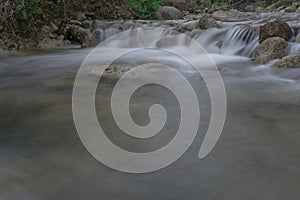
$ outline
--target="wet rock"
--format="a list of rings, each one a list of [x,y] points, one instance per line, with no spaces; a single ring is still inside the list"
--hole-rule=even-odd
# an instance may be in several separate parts
[[[300,7],[294,12],[296,12],[300,13]]]
[[[260,13],[264,10],[260,7],[257,7],[255,10],[256,13]]]
[[[82,27],[87,29],[91,27],[92,21],[86,20],[82,22]]]
[[[89,40],[89,36],[87,30],[86,30],[83,28],[77,25],[69,25],[66,30],[66,38],[72,41],[77,42],[81,44],[82,44],[87,41]]]
[[[0,24],[0,31],[1,33],[4,29],[4,26]]]
[[[182,32],[183,31],[192,31],[194,29],[198,28],[198,21],[189,21],[181,25],[182,26],[178,29]]]
[[[297,8],[298,7],[292,6],[290,6],[286,8],[285,11],[286,12],[296,12]]]
[[[161,39],[156,43],[156,47],[159,48],[166,48],[170,47],[175,46],[178,44],[178,37],[174,36],[165,36],[165,37]]]
[[[159,8],[157,12],[157,15],[160,20],[165,20],[182,19],[183,17],[183,13],[176,8],[175,7],[167,6],[163,6]]]
[[[264,64],[268,62],[273,59],[280,59],[285,56],[287,55],[285,49],[286,48],[288,44],[287,43],[283,38],[277,37],[271,37],[273,38],[269,38],[266,40],[255,49],[253,57],[256,62],[259,63]]]
[[[276,20],[276,21],[266,23],[266,24],[260,27],[259,34],[259,42],[261,43],[267,39],[273,37],[280,37],[286,39],[284,40],[289,40],[292,36],[293,35],[291,27],[285,22],[284,22],[280,20]]]
[[[70,24],[80,26],[82,26],[82,22],[81,22],[77,20],[70,20]]]
[[[256,13],[236,12],[238,11],[232,12],[221,11],[217,11],[212,14],[212,16],[213,18],[220,21],[231,22],[237,22],[244,21],[255,20],[259,19],[259,15]]]
[[[218,23],[216,22],[217,21],[211,18],[211,15],[207,14],[203,14],[199,20],[199,28],[204,29],[212,28],[213,27],[217,27],[218,25]]]
[[[300,68],[300,53],[299,51],[291,55],[289,55],[285,57],[280,61],[276,62],[273,66],[273,67],[282,68],[284,67],[289,68]]]

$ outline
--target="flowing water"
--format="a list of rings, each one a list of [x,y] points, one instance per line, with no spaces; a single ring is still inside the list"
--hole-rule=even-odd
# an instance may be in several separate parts
[[[199,99],[201,112],[200,128],[193,144],[181,158],[168,167],[156,172],[141,175],[121,173],[104,166],[90,155],[81,142],[76,131],[72,114],[72,91],[76,74],[83,60],[90,53],[91,49],[66,49],[47,51],[35,51],[2,55],[0,62],[0,200],[20,199],[24,200],[47,199],[101,199],[105,200],[128,199],[188,199],[192,200],[201,199],[300,199],[300,173],[300,69],[273,69],[270,63],[266,65],[257,65],[249,58],[257,44],[257,33],[243,27],[235,26],[218,29],[210,29],[192,37],[203,45],[217,65],[224,80],[227,96],[227,116],[221,137],[214,149],[205,159],[198,159],[198,153],[207,129],[211,110],[208,90],[203,80],[189,64],[175,55],[156,49],[145,49],[120,57],[114,64],[133,66],[145,63],[165,62],[173,66],[190,81]],[[143,141],[127,137],[116,125],[111,114],[110,103],[111,94],[116,81],[108,75],[99,82],[96,98],[96,108],[99,122],[107,132],[110,139],[124,149],[137,152],[145,152],[152,151],[167,144],[174,136],[180,120],[178,102],[172,93],[165,88],[155,85],[149,85],[139,89],[134,95],[130,103],[131,114],[136,123],[142,125],[149,123],[148,110],[151,105],[158,103],[164,105],[168,114],[168,118],[164,128],[157,136]],[[116,54],[120,44],[107,48],[107,54]],[[157,76],[164,76],[163,69],[154,69]],[[291,43],[290,51],[297,49],[297,44]],[[183,44],[177,44],[178,48],[183,48]],[[219,39],[223,40],[222,44],[217,44]],[[195,60],[200,55],[194,54]]]

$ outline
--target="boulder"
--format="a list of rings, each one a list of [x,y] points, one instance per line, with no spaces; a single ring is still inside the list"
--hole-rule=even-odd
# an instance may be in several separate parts
[[[176,8],[175,7],[167,6],[163,6],[159,8],[157,12],[157,15],[160,20],[165,20],[182,19],[183,17],[183,13]]]
[[[256,13],[239,12],[237,11],[232,12],[222,11],[217,11],[212,14],[212,16],[213,18],[220,21],[231,22],[237,22],[244,21],[255,20],[259,19],[259,15]]]
[[[268,62],[273,59],[280,59],[285,56],[287,55],[285,49],[286,48],[288,44],[287,43],[283,38],[277,37],[272,37],[274,38],[269,38],[266,40],[255,49],[253,57],[256,62],[262,64],[264,64]]]
[[[292,36],[293,35],[291,27],[285,22],[284,22],[280,20],[276,20],[276,21],[266,23],[266,24],[260,27],[259,32],[259,42],[261,43],[267,39],[273,37],[280,37],[286,39],[284,40],[289,40]]]
[[[199,20],[199,28],[204,29],[212,28],[213,27],[217,27],[218,25],[219,24],[215,21],[217,20],[212,19],[210,15],[208,14],[203,14]]]
[[[291,55],[289,55],[285,57],[280,61],[276,62],[273,66],[273,67],[282,68],[284,67],[289,68],[300,68],[300,53],[299,51]]]

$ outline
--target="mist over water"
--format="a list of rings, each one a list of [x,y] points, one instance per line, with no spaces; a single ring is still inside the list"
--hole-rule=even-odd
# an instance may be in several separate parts
[[[163,63],[173,67],[185,76],[190,82],[196,93],[200,103],[201,118],[199,131],[193,144],[180,159],[170,166],[154,173],[135,175],[118,172],[103,165],[91,156],[81,143],[76,131],[72,114],[72,95],[73,85],[77,71],[91,49],[70,49],[7,54],[0,57],[0,199],[114,199],[252,199],[299,199],[300,174],[299,170],[300,164],[300,69],[273,69],[270,63],[263,65],[256,65],[250,58],[258,42],[258,34],[242,26],[232,26],[219,29],[210,29],[192,37],[202,44],[217,65],[225,83],[228,105],[225,126],[220,139],[213,151],[204,159],[198,159],[198,153],[208,126],[211,112],[208,90],[203,79],[190,64],[180,57],[159,49],[140,49],[118,58],[112,65],[125,69],[147,63]],[[145,125],[149,123],[148,109],[154,104],[162,104],[169,115],[165,126],[158,135],[144,141],[127,136],[117,127],[112,117],[110,100],[113,88],[120,74],[108,73],[100,81],[97,90],[95,106],[99,122],[103,126],[112,142],[127,150],[135,152],[149,152],[168,144],[178,129],[180,114],[178,102],[172,93],[165,88],[154,84],[145,86],[136,91],[130,102],[130,109],[133,120],[138,124]],[[110,42],[103,50],[108,56],[117,55],[119,48],[130,48],[130,41],[124,40]],[[169,49],[176,48],[185,51],[190,45],[179,38],[168,43]],[[210,66],[203,62],[202,55],[196,52],[191,56],[207,70],[211,70]],[[164,69],[149,67],[159,77],[165,77]],[[162,39],[166,36],[166,32],[156,32]],[[298,48],[295,43],[290,43],[292,51]],[[137,73],[132,81],[142,77]],[[92,78],[95,74],[92,69],[89,75]],[[137,37],[144,36],[141,29]],[[222,44],[218,44],[219,39],[223,40]]]

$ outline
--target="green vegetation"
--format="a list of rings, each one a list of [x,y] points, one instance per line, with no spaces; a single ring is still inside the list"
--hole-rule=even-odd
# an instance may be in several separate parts
[[[140,14],[143,19],[157,19],[156,12],[160,6],[164,5],[164,0],[125,0],[126,4],[131,7],[134,11],[138,12],[139,16]]]

